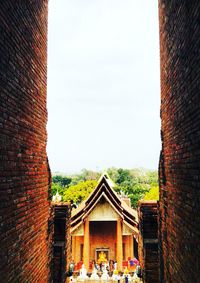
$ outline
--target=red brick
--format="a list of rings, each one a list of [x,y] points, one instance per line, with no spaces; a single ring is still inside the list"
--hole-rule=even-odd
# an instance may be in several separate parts
[[[200,253],[200,213],[200,184],[199,180],[200,164],[200,97],[199,93],[200,89],[200,74],[199,70],[200,64],[200,27],[199,23],[200,7],[200,2],[196,0],[192,1],[159,0],[160,24],[160,47],[161,69],[161,108],[162,130],[162,152],[160,160],[160,205],[159,226],[160,231],[159,236],[161,260],[161,282],[178,282],[176,283],[200,282],[200,263],[199,259]]]
[[[51,237],[48,233],[48,220],[50,216],[49,205],[49,190],[50,174],[46,154],[46,142],[47,138],[46,131],[47,114],[46,107],[47,27],[47,0],[21,1],[7,0],[0,3],[0,42],[0,99],[1,103],[0,110],[0,193],[1,238],[0,257],[0,282],[5,283],[14,282],[27,283],[36,282],[41,283],[50,281]]]

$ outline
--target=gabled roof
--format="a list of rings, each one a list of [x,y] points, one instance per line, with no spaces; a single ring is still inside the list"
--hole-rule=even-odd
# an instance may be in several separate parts
[[[138,226],[137,211],[128,206],[117,194],[113,189],[114,185],[113,181],[109,177],[107,173],[104,173],[100,178],[98,183],[96,187],[93,192],[89,195],[87,199],[81,203],[81,204],[77,209],[73,211],[71,219],[71,231],[75,230],[82,224],[84,220],[92,211],[102,198],[106,200],[123,221],[123,223],[127,225],[133,232],[133,233],[137,234],[138,230]]]

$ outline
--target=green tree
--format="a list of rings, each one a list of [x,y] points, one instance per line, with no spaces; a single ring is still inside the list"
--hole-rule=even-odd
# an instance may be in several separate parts
[[[88,181],[80,182],[79,184],[72,186],[71,186],[64,191],[63,194],[63,201],[72,201],[77,204],[81,202],[89,196],[89,195],[94,189],[97,185],[97,181],[95,180],[86,180]]]
[[[145,194],[149,191],[150,187],[148,184],[141,184],[139,183],[133,186],[134,187],[129,188],[129,193],[128,195],[131,201],[131,205],[133,208],[137,208],[138,202],[139,200],[143,198]]]
[[[70,177],[64,176],[62,179],[61,183],[63,187],[69,186],[72,180],[72,178]]]
[[[148,183],[152,186],[151,187],[159,185],[158,184],[158,173],[157,171],[153,171],[151,170],[147,172]]]
[[[149,192],[146,193],[144,197],[144,200],[159,200],[159,187],[157,186],[153,187],[152,187]]]
[[[60,183],[52,183],[51,190],[51,194],[52,196],[56,194],[57,190],[59,194],[62,195],[63,195],[63,190],[64,192],[62,185],[61,187]]]
[[[52,182],[56,184],[59,184],[64,187],[67,186],[69,186],[70,182],[71,184],[72,178],[67,176],[56,175],[52,177]]]
[[[120,185],[121,184],[125,182],[127,183],[131,182],[131,177],[129,173],[129,170],[120,168],[120,169],[117,170],[118,175],[116,181],[116,183]]]
[[[112,181],[116,184],[116,181],[118,177],[118,169],[114,167],[110,167],[112,168],[108,168],[107,171],[108,174]]]
[[[148,170],[141,168],[130,169],[130,170],[126,169],[118,168],[120,169],[113,168],[111,168],[107,170],[108,173],[111,178],[115,182],[116,186],[114,189],[119,193],[121,191],[127,195],[130,198],[132,207],[136,208],[138,204],[138,201],[144,197],[146,193],[150,190],[151,186],[158,185],[157,179],[158,181],[158,176],[157,171]]]
[[[56,175],[52,177],[52,182],[55,183],[60,183],[61,185],[62,177],[61,175]]]

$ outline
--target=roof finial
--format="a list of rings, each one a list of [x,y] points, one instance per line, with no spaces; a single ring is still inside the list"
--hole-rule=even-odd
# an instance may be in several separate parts
[[[104,177],[111,188],[112,188],[116,185],[114,183],[109,176],[106,170],[104,171],[103,172],[98,181],[99,184]]]

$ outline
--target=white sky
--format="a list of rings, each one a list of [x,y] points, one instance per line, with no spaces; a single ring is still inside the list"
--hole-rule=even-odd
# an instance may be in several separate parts
[[[160,149],[160,125],[159,110],[160,102],[159,69],[159,41],[157,0],[49,0],[49,7],[48,68],[48,143],[47,150],[52,171],[77,172],[84,168],[98,170],[102,170],[109,167],[133,168],[138,167],[153,168],[157,169]]]

